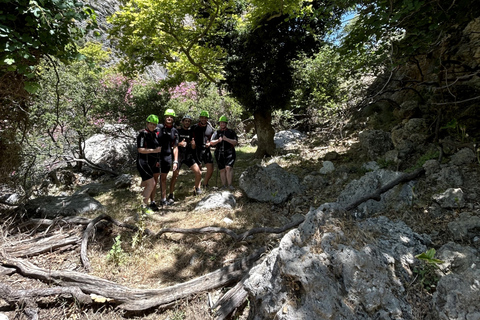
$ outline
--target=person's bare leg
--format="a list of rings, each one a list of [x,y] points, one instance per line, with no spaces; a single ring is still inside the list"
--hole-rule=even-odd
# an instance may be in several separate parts
[[[153,178],[150,179],[142,182],[140,186],[145,188],[144,189],[142,193],[144,205],[148,205],[148,201],[153,190],[155,186],[155,183]]]
[[[158,181],[160,174],[161,173],[155,173],[153,176],[154,182],[154,186],[151,192],[150,196],[150,200],[151,202],[155,201],[156,189],[157,183],[158,185]]]
[[[179,169],[175,171],[174,171],[172,175],[172,177],[170,183],[170,194],[173,194],[174,192],[176,182],[179,175],[180,170]]]
[[[166,198],[166,187],[167,173],[161,173],[161,186],[162,200],[165,200]]]
[[[209,164],[205,164],[207,171],[204,180],[204,185],[208,185],[208,183],[213,174],[213,163],[207,163]]]
[[[222,186],[225,187],[227,186],[227,182],[226,171],[225,169],[221,169],[220,171],[219,169],[219,172],[221,180]]]
[[[226,177],[228,186],[231,186],[233,182],[233,167],[228,166],[227,165],[225,169],[226,171]]]
[[[199,166],[195,163],[190,168],[194,174],[195,176],[194,185],[197,189],[201,187],[201,171]]]

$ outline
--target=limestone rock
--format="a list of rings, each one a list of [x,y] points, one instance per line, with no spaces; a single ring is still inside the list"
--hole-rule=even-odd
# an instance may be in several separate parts
[[[239,185],[249,198],[263,202],[272,202],[275,204],[279,204],[287,200],[290,195],[302,192],[298,177],[293,174],[287,172],[276,163],[273,163],[265,167],[263,167],[258,165],[249,167],[241,175],[239,179]]]

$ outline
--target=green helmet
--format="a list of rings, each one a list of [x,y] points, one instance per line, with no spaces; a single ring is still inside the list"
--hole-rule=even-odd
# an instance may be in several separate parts
[[[205,110],[203,110],[202,112],[201,110],[200,117],[204,116],[202,117],[205,117],[209,118],[209,112]]]
[[[159,120],[157,116],[153,114],[152,114],[148,116],[146,120],[146,122],[155,123],[153,124],[158,124]]]
[[[176,115],[174,110],[172,109],[166,109],[164,115],[165,116],[170,116],[175,117]]]
[[[224,115],[223,115],[219,118],[219,122],[228,122],[228,120],[226,116]]]

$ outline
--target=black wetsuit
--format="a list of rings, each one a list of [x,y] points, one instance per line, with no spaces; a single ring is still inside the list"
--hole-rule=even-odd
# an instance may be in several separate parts
[[[137,169],[142,177],[142,181],[145,181],[151,179],[155,173],[160,173],[159,159],[160,153],[153,153],[145,154],[138,152],[136,161]],[[146,129],[143,129],[138,132],[137,139],[137,148],[141,148],[154,149],[159,146],[157,138],[159,132],[156,130],[152,132]]]
[[[195,152],[196,156],[196,160],[199,165],[203,163],[207,164],[209,163],[213,163],[213,159],[210,148],[205,145],[210,141],[212,136],[214,132],[214,129],[208,121],[204,127],[199,123],[193,126],[192,125],[193,136],[195,140],[196,146]]]
[[[236,159],[236,154],[234,146],[230,143],[226,141],[222,140],[221,142],[215,145],[215,150],[214,154],[219,170],[223,170],[226,166],[233,167]],[[213,135],[211,140],[217,140],[221,137],[226,137],[230,139],[238,141],[238,138],[236,134],[233,130],[227,128],[224,130],[217,130]]]
[[[158,132],[157,138],[158,142],[161,147],[160,160],[161,173],[168,173],[171,168],[173,160],[173,148],[178,145],[178,140],[179,138],[177,129],[174,127],[167,127],[162,124],[158,124],[156,129]]]
[[[179,142],[185,141],[187,143],[186,147],[178,146],[178,171],[182,164],[186,164],[188,168],[189,168],[196,163],[196,155],[194,154],[195,150],[192,147],[191,142],[193,139],[193,130],[190,128],[186,129],[182,127],[178,129],[177,128],[179,136]]]

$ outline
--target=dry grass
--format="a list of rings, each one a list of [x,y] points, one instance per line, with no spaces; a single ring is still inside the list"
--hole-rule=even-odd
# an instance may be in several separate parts
[[[89,240],[88,255],[92,269],[90,274],[133,288],[161,288],[190,280],[232,263],[237,259],[248,255],[259,247],[267,245],[274,236],[270,235],[257,235],[245,241],[237,242],[225,234],[184,234],[166,233],[156,240],[120,227],[110,226],[95,232],[94,238]],[[175,205],[162,209],[160,213],[144,217],[139,212],[141,200],[140,196],[139,177],[134,185],[126,190],[112,190],[95,198],[105,206],[105,213],[118,221],[134,225],[142,229],[148,229],[156,233],[163,228],[197,228],[211,226],[230,228],[238,234],[252,228],[261,226],[276,227],[283,226],[284,220],[278,218],[278,209],[268,204],[249,201],[239,189],[233,192],[237,205],[234,210],[223,209],[204,211],[194,211],[195,205],[203,198],[192,194],[193,174],[184,166],[177,182],[175,195],[178,200]],[[39,319],[124,319],[127,316],[107,305],[86,308],[73,303],[67,298],[58,297],[40,300]],[[220,291],[205,293],[189,299],[180,301],[166,310],[152,310],[137,317],[144,319],[213,319],[209,306],[208,294],[214,302],[222,295]],[[49,253],[30,258],[32,262],[42,268],[86,272],[80,263],[79,248],[74,251]],[[248,167],[259,162],[253,158],[255,148],[245,147],[237,149],[237,160],[234,173],[236,184],[241,173]],[[4,280],[16,289],[46,288],[48,284],[14,275]],[[117,236],[120,236],[122,257],[118,265],[107,258],[113,247]],[[4,306],[7,315],[12,318],[22,319],[24,306],[18,306],[16,310],[10,311],[0,300],[0,311]],[[211,191],[221,183],[215,169],[214,175],[210,181]],[[6,228],[0,228],[3,240],[7,240]],[[92,213],[87,218],[94,218],[100,213]],[[241,310],[236,315],[240,320],[243,316]],[[157,199],[161,191],[157,190]]]

